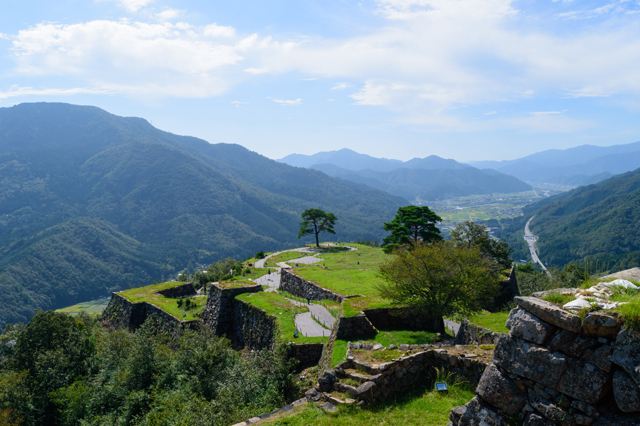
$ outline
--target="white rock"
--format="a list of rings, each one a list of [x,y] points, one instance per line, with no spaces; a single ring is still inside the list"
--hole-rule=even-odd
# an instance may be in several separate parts
[[[571,310],[579,310],[586,307],[586,308],[590,308],[591,307],[591,303],[584,299],[580,298],[576,299],[576,300],[569,302],[563,306],[564,309]]]
[[[629,281],[628,280],[620,279],[616,279],[616,280],[609,282],[602,282],[598,284],[609,288],[617,286],[629,289],[637,290],[640,289],[640,288],[635,285]]]

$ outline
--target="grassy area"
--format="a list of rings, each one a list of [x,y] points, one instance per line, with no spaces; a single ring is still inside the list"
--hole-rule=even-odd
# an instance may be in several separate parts
[[[326,308],[334,317],[334,318],[338,318],[338,314],[340,309],[340,303],[327,299],[322,300],[313,300],[309,302],[312,304],[318,304]],[[289,299],[307,304],[307,299],[300,297],[296,296],[292,294],[282,290],[278,290],[278,293]]]
[[[448,393],[440,393],[433,390],[433,383],[429,383],[426,387],[398,397],[395,401],[370,407],[365,409],[350,405],[339,406],[336,412],[330,413],[312,404],[306,404],[296,408],[293,412],[279,415],[260,423],[266,425],[299,426],[312,424],[316,426],[332,425],[336,426],[367,425],[404,426],[409,425],[442,426],[449,422],[448,416],[451,409],[456,406],[465,404],[474,397],[474,393],[466,386],[459,384],[450,384]]]
[[[576,299],[577,298],[573,295],[567,295],[556,293],[552,293],[554,294],[549,294],[543,297],[542,299],[555,304],[558,305],[562,306]]]
[[[293,336],[296,329],[294,321],[295,315],[306,311],[305,308],[293,306],[280,294],[273,292],[260,292],[256,293],[248,293],[237,296],[237,299],[244,301],[267,312],[267,314],[275,317],[282,337],[286,342],[305,343],[325,343],[329,337],[307,337],[301,336],[295,339]]]
[[[487,328],[493,331],[507,334],[509,331],[505,326],[505,324],[509,314],[509,312],[498,312],[496,313],[485,313],[474,316],[469,318],[469,321],[474,324],[482,327]]]
[[[277,266],[277,263],[289,261],[290,260],[308,256],[311,254],[294,251],[292,252],[285,252],[270,258],[265,262],[264,267],[269,267],[273,268]]]
[[[435,332],[423,331],[401,330],[384,330],[378,332],[375,336],[364,338],[354,338],[347,340],[336,339],[332,356],[332,366],[337,365],[345,359],[347,351],[348,341],[359,342],[379,343],[386,347],[392,344],[398,346],[401,344],[427,344],[434,343],[444,338],[450,338],[453,336],[437,336]]]
[[[327,269],[320,266],[312,266],[296,269],[294,272],[306,280],[314,282],[323,287],[345,296],[358,295],[364,296],[346,300],[343,307],[343,316],[354,316],[363,309],[391,306],[388,301],[380,297],[376,286],[383,282],[377,272],[379,265],[385,261],[388,255],[384,254],[382,249],[363,245],[350,244],[358,249],[354,251],[331,253],[325,253],[321,256],[325,259],[322,263]]]
[[[104,298],[91,301],[84,302],[74,305],[56,310],[56,312],[60,312],[67,313],[73,316],[77,315],[81,312],[85,312],[91,314],[100,315],[104,310],[107,306],[110,300],[109,298]]]
[[[186,311],[178,306],[178,300],[162,296],[154,293],[174,287],[186,284],[181,282],[167,282],[148,286],[126,290],[118,293],[133,303],[146,302],[152,303],[175,317],[182,320],[192,320],[199,319],[199,315],[203,312],[208,297],[195,297],[189,299],[196,305]]]

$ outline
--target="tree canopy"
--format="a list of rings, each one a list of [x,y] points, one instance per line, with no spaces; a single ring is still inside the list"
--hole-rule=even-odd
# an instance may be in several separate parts
[[[333,234],[337,233],[333,228],[337,219],[333,213],[327,213],[319,209],[307,209],[302,214],[303,221],[300,224],[300,229],[298,239],[306,235],[315,234],[316,246],[319,247],[319,232],[327,232]]]
[[[443,220],[426,206],[412,206],[400,207],[394,219],[390,222],[384,224],[384,230],[391,231],[391,234],[384,239],[383,244],[385,251],[389,252],[395,248],[413,243],[441,241],[442,237],[439,230],[435,224]]]
[[[451,239],[456,245],[471,248],[475,247],[479,249],[481,253],[488,257],[502,267],[502,269],[509,268],[512,263],[512,259],[508,258],[513,251],[508,245],[504,239],[498,240],[491,238],[486,228],[473,222],[467,221],[468,222],[459,223],[455,228],[451,230]]]
[[[447,316],[465,316],[480,310],[483,304],[495,297],[499,290],[499,281],[497,271],[492,266],[492,262],[475,247],[468,248],[448,242],[437,242],[432,244],[419,243],[414,245],[412,250],[399,250],[380,268],[380,274],[386,283],[379,287],[380,294],[398,306],[405,306],[411,311],[419,313],[429,312],[436,318]]]

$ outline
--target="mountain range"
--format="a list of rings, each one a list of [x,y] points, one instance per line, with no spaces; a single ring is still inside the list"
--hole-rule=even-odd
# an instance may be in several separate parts
[[[481,168],[489,168],[518,178],[532,184],[549,183],[573,186],[587,185],[607,179],[612,176],[634,170],[640,167],[640,142],[605,147],[585,145],[563,150],[556,149],[539,152],[516,160],[498,161],[483,161],[469,162],[473,166]]]
[[[366,186],[330,177],[319,171],[294,167],[274,161],[237,145],[213,144],[193,137],[179,136],[156,129],[143,119],[118,117],[96,107],[48,103],[35,103],[0,109],[0,293],[4,302],[0,307],[0,324],[27,320],[36,309],[53,309],[133,286],[146,285],[156,279],[170,278],[190,262],[207,263],[229,256],[244,258],[257,252],[297,246],[304,242],[297,239],[301,212],[308,208],[319,208],[337,215],[336,238],[343,241],[383,238],[382,223],[392,219],[398,207],[409,204],[406,200]]]
[[[526,221],[533,217],[529,227],[538,238],[537,244],[540,259],[547,267],[562,266],[571,262],[584,263],[587,259],[594,265],[598,261],[600,271],[607,270],[614,271],[638,266],[640,262],[640,230],[637,225],[640,221],[640,168],[588,186],[583,186],[545,199],[537,203],[524,207],[524,216],[504,224],[502,234],[516,251],[515,259],[526,258],[528,251],[523,239],[523,229]]]
[[[446,159],[433,155],[423,158],[415,158],[406,162],[373,157],[346,149],[336,151],[322,152],[312,155],[292,154],[277,161],[294,166],[320,170],[328,175],[348,181],[366,185],[414,201],[437,200],[470,195],[496,193],[508,193],[526,191],[531,189],[530,185],[512,176],[491,169],[483,170],[450,159]]]

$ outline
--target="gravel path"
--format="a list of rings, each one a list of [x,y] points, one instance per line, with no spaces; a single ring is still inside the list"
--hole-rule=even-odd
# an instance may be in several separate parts
[[[311,264],[316,263],[325,260],[317,257],[316,258],[317,254],[316,256],[307,256],[295,259],[290,260],[285,263],[292,265],[297,263],[302,264]]]
[[[308,248],[304,247],[305,248],[299,248],[284,250],[279,252],[275,252],[267,256],[266,257],[255,262],[255,267],[258,268],[264,268],[264,264],[267,260],[268,259],[274,256],[287,252],[291,252],[296,251],[302,253],[312,253],[313,251]]]
[[[309,337],[330,336],[331,330],[326,329],[316,322],[312,317],[311,312],[305,312],[295,316],[295,323],[296,329],[304,336]]]
[[[260,285],[268,286],[270,288],[266,291],[277,291],[279,287],[280,283],[280,277],[281,277],[279,272],[274,272],[264,275],[256,279],[255,282]]]

